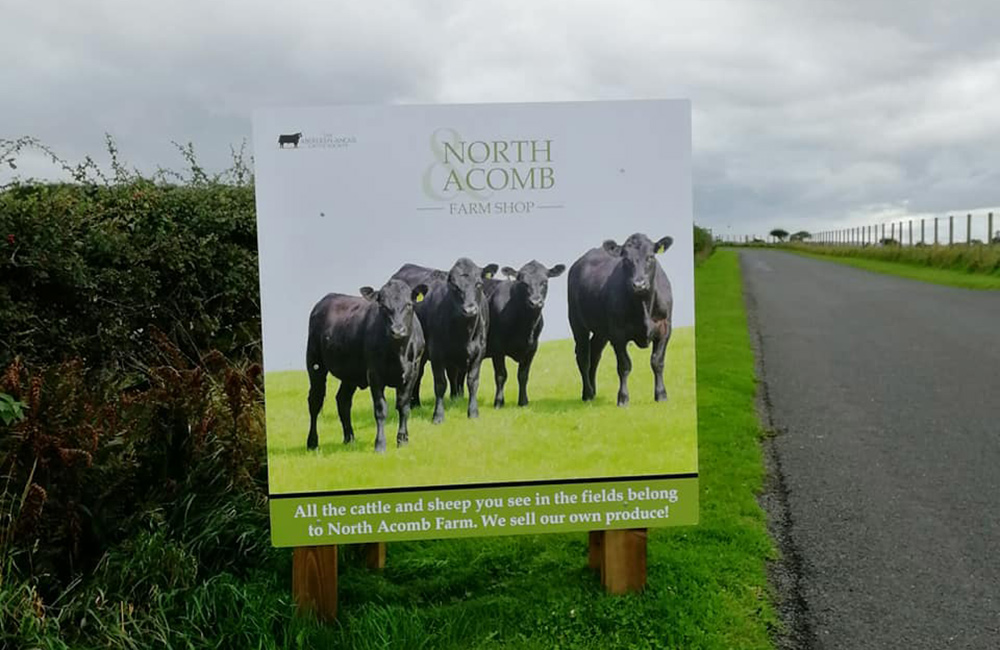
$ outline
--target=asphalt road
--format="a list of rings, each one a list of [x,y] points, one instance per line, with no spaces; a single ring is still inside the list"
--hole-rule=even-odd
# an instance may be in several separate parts
[[[775,251],[755,250],[741,253],[747,299],[760,347],[760,360],[776,436],[771,444],[782,475],[790,544],[800,561],[798,594],[805,606],[806,646],[818,648],[1000,648],[1000,292],[980,292],[920,283]]]

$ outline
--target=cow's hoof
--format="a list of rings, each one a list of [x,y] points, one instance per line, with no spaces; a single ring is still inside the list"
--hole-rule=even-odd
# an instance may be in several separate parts
[[[386,453],[386,445],[385,441],[378,442],[378,440],[375,444],[375,452],[380,453]]]
[[[471,419],[475,419],[479,417],[479,410],[477,405],[473,406],[470,406],[467,412],[467,416]]]
[[[658,402],[668,401],[668,396],[665,390],[664,391],[655,393],[654,400]]]
[[[432,423],[435,424],[439,424],[443,422],[444,420],[444,414],[443,412],[439,413],[435,412],[432,418]]]
[[[307,449],[314,450],[318,448],[318,435],[310,435],[307,440]]]
[[[523,398],[518,400],[518,406],[521,407],[527,406],[529,404],[529,400],[527,398]]]
[[[503,399],[496,399],[494,402],[494,408],[499,409],[503,407],[505,403]]]
[[[624,407],[628,406],[629,400],[629,396],[626,394],[619,394],[617,400],[617,406]]]
[[[408,445],[408,438],[398,438],[397,441],[397,448],[403,447]]]

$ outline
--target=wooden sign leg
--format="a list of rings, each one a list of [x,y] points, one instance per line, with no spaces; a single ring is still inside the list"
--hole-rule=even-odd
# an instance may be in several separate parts
[[[364,543],[364,548],[367,568],[371,570],[379,570],[384,569],[386,560],[386,543],[381,542]]]
[[[602,550],[605,531],[589,531],[588,567],[591,569],[599,572],[601,568],[603,550]]]
[[[297,547],[293,550],[292,586],[293,597],[300,611],[314,613],[318,619],[328,621],[336,618],[338,602],[338,548],[335,544],[325,546]]]
[[[646,583],[648,529],[605,530],[602,548],[601,583],[609,594],[622,594],[642,591]]]

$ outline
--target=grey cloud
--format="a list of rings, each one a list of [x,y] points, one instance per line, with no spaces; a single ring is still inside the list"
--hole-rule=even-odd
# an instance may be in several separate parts
[[[150,4],[105,0],[95,3],[8,3],[0,29],[0,60],[18,62],[0,69],[0,88],[17,90],[0,96],[0,137],[34,134],[71,159],[100,151],[105,130],[115,135],[126,158],[146,169],[180,162],[169,141],[193,141],[210,167],[226,164],[229,146],[249,136],[249,114],[257,106],[371,102],[528,101],[689,96],[693,100],[696,219],[724,233],[764,232],[775,226],[814,229],[908,214],[939,213],[996,205],[1000,174],[994,158],[1000,142],[1000,49],[994,36],[1000,8],[993,0],[944,3],[931,0],[848,3],[836,1],[569,2],[507,2],[317,3],[179,2]],[[44,163],[30,157],[23,168],[44,169]]]

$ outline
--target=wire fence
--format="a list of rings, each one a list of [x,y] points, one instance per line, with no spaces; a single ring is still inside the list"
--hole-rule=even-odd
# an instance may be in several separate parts
[[[792,233],[779,238],[771,234],[715,235],[716,241],[729,244],[773,243],[790,239],[812,244],[854,246],[887,245],[918,246],[928,245],[967,245],[1000,244],[1000,223],[994,221],[994,212],[977,215],[970,213],[965,215],[906,219],[828,230],[815,233]]]

